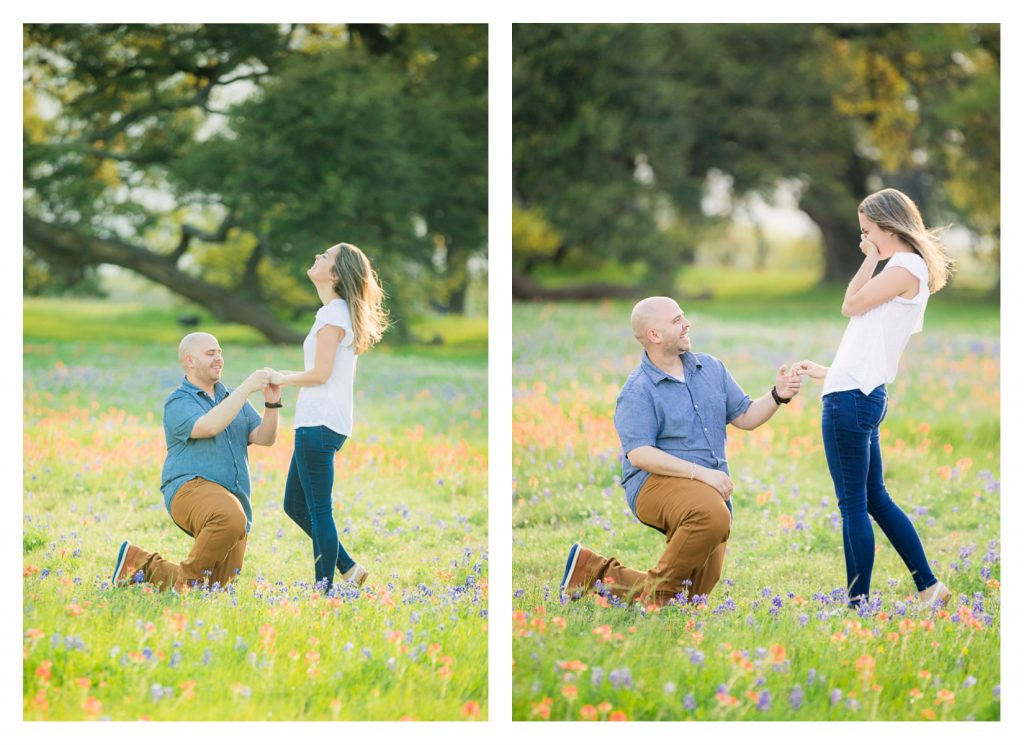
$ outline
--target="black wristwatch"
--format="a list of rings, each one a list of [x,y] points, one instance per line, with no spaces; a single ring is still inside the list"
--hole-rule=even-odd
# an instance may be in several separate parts
[[[788,404],[792,399],[792,397],[788,399],[784,399],[779,396],[774,384],[771,390],[771,394],[774,400],[777,405],[781,405]]]
[[[265,402],[264,405],[265,408],[276,409],[282,408],[283,404],[280,402],[273,403]]]

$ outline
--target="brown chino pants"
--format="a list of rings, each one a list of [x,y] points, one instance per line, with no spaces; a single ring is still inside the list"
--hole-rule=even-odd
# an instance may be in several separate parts
[[[222,586],[235,579],[241,569],[247,541],[245,514],[238,499],[221,485],[197,477],[182,485],[171,500],[171,516],[175,523],[196,539],[187,558],[179,564],[168,561],[157,554],[141,550],[135,558],[136,569],[143,571],[144,579],[162,590],[172,587],[181,590],[193,584],[218,583]]]
[[[636,516],[643,523],[665,534],[667,546],[653,569],[643,572],[626,567],[613,557],[607,558],[595,553],[589,557],[585,571],[588,580],[600,580],[606,588],[610,583],[613,594],[628,599],[639,595],[642,602],[662,606],[678,593],[685,591],[690,596],[709,594],[721,577],[727,540],[730,534],[731,515],[720,493],[712,487],[700,481],[651,474],[637,496]]]

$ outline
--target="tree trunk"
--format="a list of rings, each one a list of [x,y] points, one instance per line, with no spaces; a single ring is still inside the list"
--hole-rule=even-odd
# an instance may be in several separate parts
[[[169,258],[114,238],[104,239],[80,234],[70,228],[48,223],[23,213],[23,244],[50,264],[83,266],[109,264],[129,269],[208,309],[218,318],[252,327],[261,332],[270,343],[295,345],[301,342],[304,336],[281,321],[262,303],[231,289],[211,284],[179,270]]]
[[[823,281],[827,282],[848,283],[860,266],[864,258],[858,247],[859,243],[857,235],[859,229],[850,216],[853,212],[841,217],[824,210],[802,203],[801,208],[819,228],[822,234],[825,263]]]

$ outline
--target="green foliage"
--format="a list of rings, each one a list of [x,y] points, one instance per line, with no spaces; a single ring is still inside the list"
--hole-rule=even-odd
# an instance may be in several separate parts
[[[161,255],[177,248],[188,225],[206,232],[191,271],[285,312],[306,305],[295,285],[306,287],[305,271],[315,253],[342,239],[361,246],[374,260],[404,318],[420,297],[409,296],[408,274],[427,273],[425,285],[445,302],[466,295],[469,259],[486,255],[487,85],[487,32],[483,25],[396,26],[166,25],[40,25],[26,26],[25,163],[26,213],[88,230],[101,240],[115,235]],[[87,264],[98,259],[84,235],[76,260]],[[56,108],[57,117],[41,114]]]
[[[855,208],[863,196],[883,185],[901,187],[919,202],[929,224],[956,221],[986,235],[998,234],[999,27],[974,24],[729,24],[654,25],[520,24],[513,32],[513,169],[515,206],[540,212],[570,248],[552,257],[559,262],[574,250],[592,263],[645,261],[653,281],[693,260],[695,243],[709,218],[702,203],[712,173],[730,185],[726,213],[753,192],[770,199],[782,179],[800,192],[800,206],[823,231],[825,278],[838,282],[853,273],[848,231],[856,229]],[[517,264],[538,270],[542,256],[518,257]]]

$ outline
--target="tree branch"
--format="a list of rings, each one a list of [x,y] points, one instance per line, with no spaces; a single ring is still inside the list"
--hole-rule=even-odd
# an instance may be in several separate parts
[[[268,247],[265,236],[261,235],[258,242],[247,260],[244,272],[239,284],[239,289],[243,292],[250,294],[254,299],[262,299],[262,289],[258,272],[258,266],[263,257],[267,252]]]
[[[193,226],[185,224],[181,227],[182,234],[180,242],[173,252],[166,257],[175,266],[182,256],[186,253],[193,237],[205,242],[217,243],[226,241],[228,232],[234,225],[234,214],[230,209],[216,232],[210,233]]]

